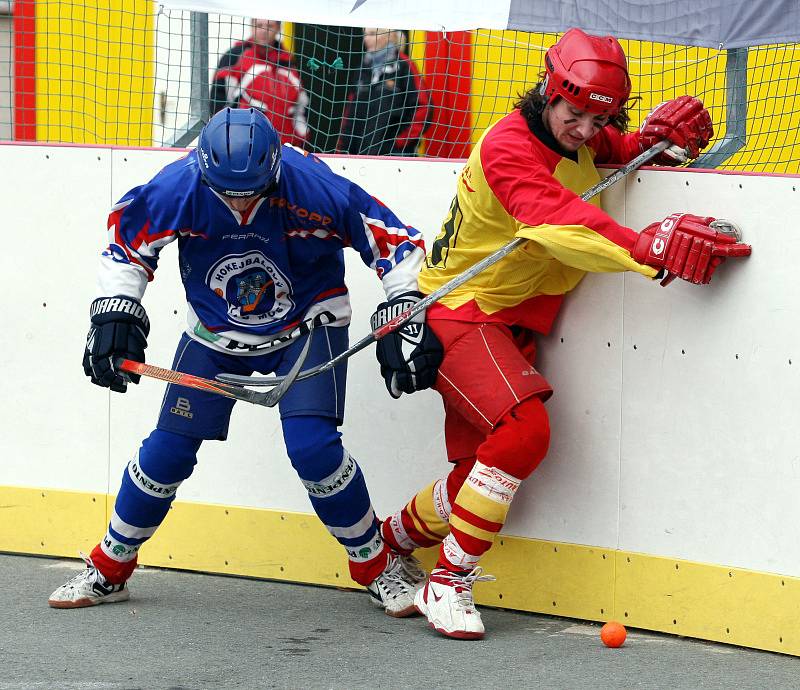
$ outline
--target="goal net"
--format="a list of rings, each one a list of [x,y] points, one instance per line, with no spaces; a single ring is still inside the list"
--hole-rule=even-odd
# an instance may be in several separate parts
[[[189,146],[210,114],[227,103],[260,107],[269,113],[284,138],[313,152],[463,158],[486,127],[511,110],[518,96],[538,82],[545,50],[557,40],[559,34],[485,29],[448,32],[395,28],[378,29],[272,22],[272,31],[247,17],[169,9],[146,0],[114,0],[100,8],[78,0],[45,3],[21,0],[0,5],[0,137],[6,140],[144,146]],[[800,173],[800,97],[796,94],[800,68],[800,44],[773,44],[726,50],[622,39],[633,84],[631,126],[635,127],[656,104],[683,94],[697,95],[709,107],[715,126],[714,153],[701,161],[702,166],[767,172]]]

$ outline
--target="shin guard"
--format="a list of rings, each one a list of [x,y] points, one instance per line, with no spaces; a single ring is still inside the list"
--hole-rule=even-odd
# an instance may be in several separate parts
[[[139,549],[155,532],[166,516],[182,481],[190,475],[196,462],[196,455],[202,441],[166,431],[157,429],[145,440],[137,453],[126,467],[106,535],[92,553],[91,557],[96,566],[109,582],[117,584],[125,581],[135,568]]]
[[[305,416],[292,416],[282,420],[287,451],[294,467],[307,491],[314,511],[331,534],[345,549],[348,555],[350,575],[358,584],[369,585],[387,566],[389,550],[381,536],[378,521],[372,506],[364,476],[355,459],[343,448],[340,435],[332,418]]]
[[[409,554],[417,548],[432,546],[441,542],[449,531],[448,520],[451,508],[448,496],[446,480],[438,479],[423,489],[403,508],[392,515],[383,522],[381,530],[385,540],[397,551],[404,554]]]
[[[479,461],[476,462],[456,498],[450,517],[450,533],[442,543],[439,566],[452,570],[471,570],[477,563],[481,555],[490,548],[496,535],[501,529],[504,523],[511,503],[520,484],[520,480],[493,467],[488,467]]]
[[[478,450],[478,458],[455,499],[450,517],[450,533],[443,543],[440,553],[439,566],[454,570],[468,570],[474,567],[481,555],[487,551],[502,528],[512,501],[521,481],[531,474],[545,456],[549,445],[549,421],[543,402],[534,396],[524,401],[506,413]]]

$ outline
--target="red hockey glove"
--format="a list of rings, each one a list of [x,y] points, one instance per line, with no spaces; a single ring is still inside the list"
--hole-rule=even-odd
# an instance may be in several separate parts
[[[708,283],[717,267],[728,257],[742,257],[751,255],[751,246],[739,242],[741,235],[738,227],[728,221],[707,217],[676,213],[669,216],[663,221],[651,224],[642,231],[632,251],[632,258],[639,263],[664,270],[668,273],[661,284],[666,285],[675,277],[697,284]]]
[[[682,164],[697,157],[701,149],[707,146],[713,135],[713,125],[709,114],[699,99],[689,96],[682,96],[676,99],[660,104],[646,117],[640,128],[639,140],[643,152],[665,138],[673,144],[653,160],[656,164],[673,166]]]

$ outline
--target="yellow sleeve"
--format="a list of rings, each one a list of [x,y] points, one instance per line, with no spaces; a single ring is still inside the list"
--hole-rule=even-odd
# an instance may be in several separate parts
[[[627,250],[603,236],[582,225],[547,225],[531,226],[519,224],[516,236],[529,239],[553,258],[568,266],[589,272],[601,273],[610,272],[633,271],[654,279],[658,271],[651,267],[640,264],[633,260]],[[537,253],[533,247],[528,250]]]

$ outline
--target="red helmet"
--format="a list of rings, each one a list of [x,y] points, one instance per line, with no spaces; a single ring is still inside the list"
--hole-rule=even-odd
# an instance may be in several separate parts
[[[619,42],[612,36],[597,37],[589,35],[576,27],[566,32],[560,40],[548,49],[545,55],[546,78],[544,84],[544,95],[549,101],[554,94],[562,97],[581,110],[601,115],[616,115],[630,95],[631,87],[625,55]]]

